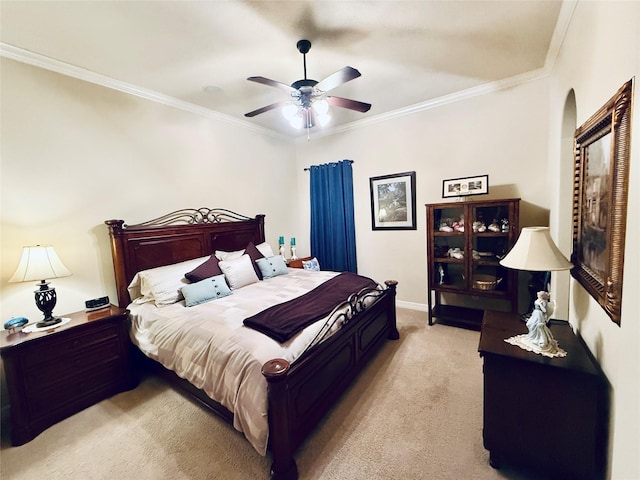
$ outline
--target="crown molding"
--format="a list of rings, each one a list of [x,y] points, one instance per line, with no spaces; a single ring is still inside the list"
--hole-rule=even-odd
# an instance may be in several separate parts
[[[502,80],[485,83],[480,85],[415,104],[403,108],[377,115],[336,127],[322,131],[316,131],[314,137],[322,137],[337,134],[387,121],[393,119],[406,116],[411,115],[434,108],[472,98],[478,96],[497,92],[542,79],[549,75],[549,71],[546,67],[513,76]],[[296,137],[298,143],[307,138]]]
[[[243,128],[265,136],[298,143],[308,141],[307,134],[302,132],[293,138],[280,133],[222,113],[130,84],[17,47],[0,42],[0,56],[45,69],[152,101]],[[547,77],[554,66],[576,7],[578,0],[563,0],[552,38],[546,56],[544,67],[501,80],[486,83],[464,90],[432,99],[389,112],[377,115],[336,127],[312,132],[315,138],[330,136],[376,124],[478,96],[493,93]]]
[[[556,61],[558,57],[567,32],[575,11],[578,1],[579,0],[563,0],[556,24],[549,46],[545,62],[545,67],[550,73],[553,69]]]
[[[272,130],[264,128],[248,122],[182,100],[134,85],[85,69],[39,54],[8,44],[0,42],[0,56],[61,74],[148,100],[192,113],[201,116],[233,125],[267,136],[283,140],[289,140],[289,138]]]

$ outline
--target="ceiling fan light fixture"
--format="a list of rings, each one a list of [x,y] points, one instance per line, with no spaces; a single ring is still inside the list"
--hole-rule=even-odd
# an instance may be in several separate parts
[[[320,116],[327,115],[329,110],[329,104],[326,99],[321,99],[314,102],[313,102],[312,106],[316,113]]]
[[[325,126],[330,122],[331,118],[331,117],[328,113],[326,114],[318,114],[317,116],[317,120],[320,126],[324,127]]]
[[[285,119],[286,119],[291,122],[291,119],[299,113],[299,108],[296,104],[289,103],[282,108],[282,113]]]
[[[296,129],[301,129],[303,126],[304,121],[301,112],[298,112],[289,119],[289,122],[292,127]]]
[[[247,113],[244,117],[252,117],[276,109],[280,109],[281,113],[294,129],[304,128],[309,129],[317,125],[326,126],[331,120],[329,113],[331,107],[338,107],[365,113],[371,108],[370,104],[340,97],[326,96],[328,91],[360,76],[360,72],[355,68],[347,66],[325,78],[320,82],[307,78],[306,57],[312,43],[308,40],[300,40],[297,44],[297,48],[303,56],[303,62],[304,78],[296,81],[289,85],[261,76],[248,77],[247,80],[266,85],[279,88],[287,93],[290,99],[274,103]]]

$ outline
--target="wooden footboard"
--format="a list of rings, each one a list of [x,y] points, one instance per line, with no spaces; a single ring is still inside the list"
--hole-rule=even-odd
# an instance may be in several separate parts
[[[386,281],[387,288],[381,298],[342,329],[341,334],[331,337],[291,365],[285,359],[274,359],[264,365],[262,371],[268,382],[269,403],[270,448],[272,456],[271,480],[291,480],[299,478],[293,454],[299,446],[323,417],[335,404],[345,390],[387,339],[399,339],[396,325],[395,298],[397,281]]]

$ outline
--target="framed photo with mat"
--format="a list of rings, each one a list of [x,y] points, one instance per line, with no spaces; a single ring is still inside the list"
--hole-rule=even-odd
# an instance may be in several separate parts
[[[370,178],[371,210],[372,230],[416,230],[416,173],[413,171]]]

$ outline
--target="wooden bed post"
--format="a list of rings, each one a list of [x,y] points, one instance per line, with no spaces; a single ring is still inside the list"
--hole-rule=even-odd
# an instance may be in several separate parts
[[[290,435],[289,416],[290,412],[289,395],[286,379],[291,364],[285,359],[274,359],[265,363],[262,368],[262,373],[268,383],[268,389],[269,439],[272,456],[271,480],[296,480],[298,476],[297,466],[294,460]]]
[[[387,314],[389,327],[388,338],[391,340],[395,340],[399,339],[399,333],[397,329],[395,303],[396,289],[398,282],[394,280],[386,280],[385,284],[390,292],[394,300],[389,302],[389,306]]]
[[[127,254],[122,241],[122,237],[124,221],[114,219],[103,222],[108,226],[109,230],[114,269],[118,300],[118,305],[123,308],[126,308],[130,302],[127,287],[128,284],[125,270],[126,262],[123,256]]]

